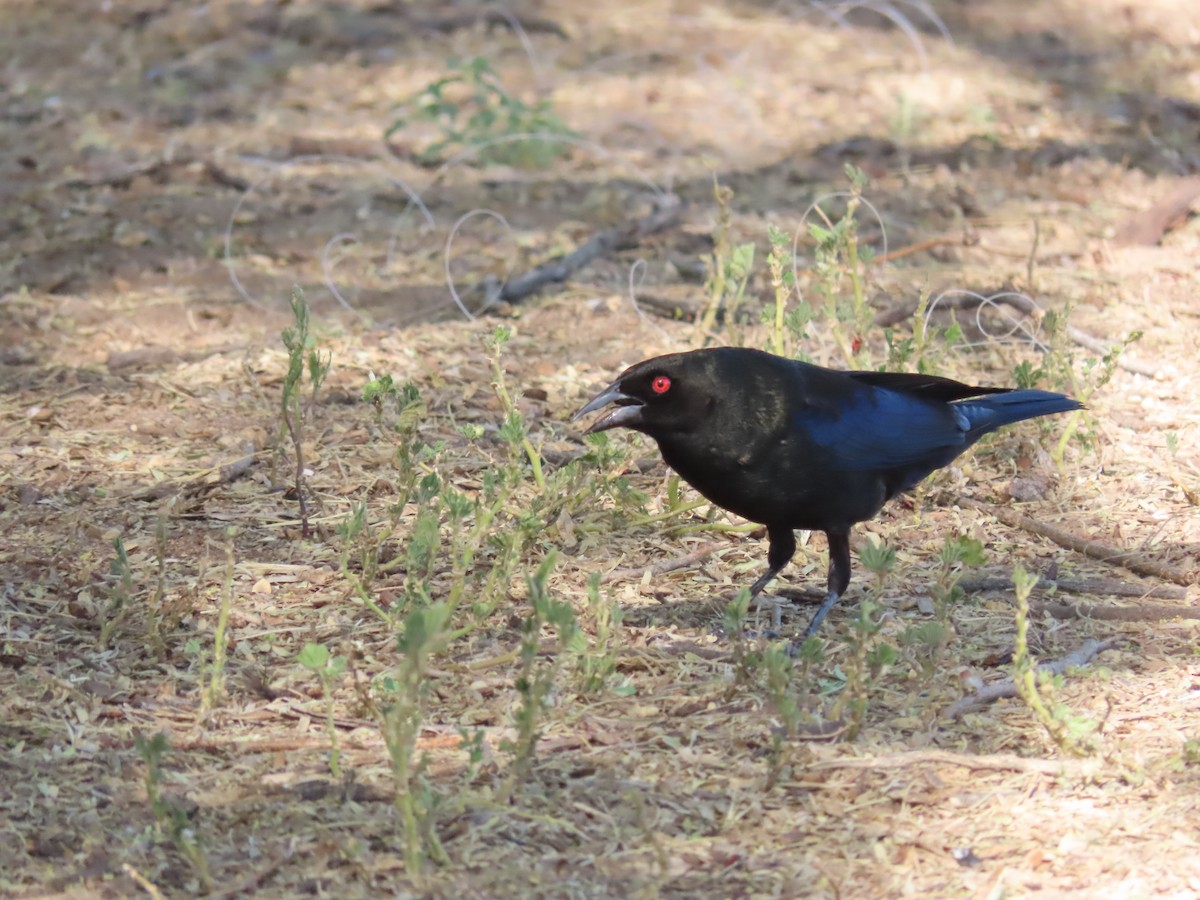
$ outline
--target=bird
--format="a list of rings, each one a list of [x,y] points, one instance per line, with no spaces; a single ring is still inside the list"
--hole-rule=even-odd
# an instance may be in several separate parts
[[[794,529],[823,531],[828,541],[827,595],[804,632],[811,637],[851,583],[850,533],[853,525],[874,517],[888,501],[913,487],[997,428],[1026,419],[1081,409],[1082,404],[1067,395],[1041,390],[973,386],[928,374],[832,369],[750,348],[714,347],[654,357],[631,366],[577,411],[574,420],[613,405],[585,431],[586,435],[626,427],[655,439],[665,463],[710,502],[767,529],[767,570],[749,589],[755,599],[792,559],[796,548]]]

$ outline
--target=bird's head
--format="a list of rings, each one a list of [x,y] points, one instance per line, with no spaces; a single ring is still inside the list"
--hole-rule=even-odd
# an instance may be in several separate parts
[[[716,403],[718,398],[712,371],[702,350],[689,353],[673,354],[645,360],[627,369],[610,385],[594,397],[574,415],[574,420],[613,404],[615,408],[593,423],[585,433],[589,434],[620,427],[627,427],[657,438],[671,434],[692,431],[700,425]]]

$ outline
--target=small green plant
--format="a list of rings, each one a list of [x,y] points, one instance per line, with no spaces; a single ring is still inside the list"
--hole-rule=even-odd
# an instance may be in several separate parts
[[[1099,357],[1089,356],[1078,362],[1068,328],[1070,307],[1061,312],[1048,311],[1043,315],[1042,324],[1046,349],[1038,366],[1026,360],[1014,367],[1014,381],[1021,388],[1045,387],[1068,393],[1084,405],[1110,381],[1115,373],[1120,357],[1129,346],[1142,338],[1142,331],[1132,332]],[[1072,439],[1078,440],[1085,446],[1091,446],[1095,433],[1095,419],[1083,408],[1070,413],[1050,456],[1061,466],[1068,445]],[[1041,426],[1046,434],[1058,427],[1053,419],[1045,419]]]
[[[911,155],[911,146],[914,140],[923,130],[927,117],[924,109],[907,94],[902,92],[897,97],[895,112],[889,118],[889,127],[892,139],[900,151],[900,167],[903,172],[908,173]]]
[[[868,535],[868,540],[861,548],[858,554],[861,565],[875,576],[875,581],[872,592],[877,599],[881,595],[887,578],[896,565],[896,552],[894,548],[875,539],[874,535]]]
[[[297,497],[302,527],[302,534],[306,539],[310,534],[305,485],[305,468],[303,446],[306,424],[320,387],[329,373],[331,358],[330,354],[321,355],[310,332],[310,311],[302,291],[295,287],[290,301],[294,325],[283,330],[281,338],[289,357],[288,369],[283,380],[280,433],[278,443],[282,455],[282,438],[285,431],[290,439],[294,455],[294,490]],[[308,397],[304,396],[302,383],[307,369],[309,386]]]
[[[1016,632],[1013,657],[1013,677],[1018,694],[1060,749],[1073,755],[1089,755],[1097,750],[1096,735],[1100,726],[1095,722],[1077,714],[1066,705],[1053,699],[1053,691],[1062,686],[1062,679],[1044,671],[1040,672],[1028,648],[1029,597],[1039,578],[1017,565],[1012,574],[1016,603]]]
[[[953,610],[963,600],[964,592],[959,584],[966,567],[977,567],[986,563],[986,556],[982,542],[964,535],[945,538],[939,558],[940,565],[937,576],[930,592],[936,615],[939,621],[947,621]]]
[[[1193,506],[1200,506],[1200,480],[1194,484],[1190,483],[1181,470],[1177,457],[1179,446],[1179,437],[1177,432],[1168,432],[1164,435],[1166,448],[1168,455],[1168,473],[1171,479],[1182,492],[1186,500]],[[1193,477],[1196,472],[1195,466],[1191,470]]]
[[[326,727],[330,742],[329,764],[331,775],[335,778],[341,778],[340,755],[340,747],[335,719],[334,690],[347,668],[347,657],[332,655],[325,645],[308,642],[298,655],[297,660],[300,665],[315,674],[320,682],[326,705]]]
[[[775,641],[768,645],[763,655],[763,666],[766,672],[767,690],[772,703],[781,722],[785,736],[790,738],[795,735],[802,721],[802,710],[793,687],[794,660],[789,652],[788,642]]]
[[[133,598],[134,590],[133,573],[123,539],[119,535],[112,540],[115,555],[110,567],[110,574],[114,582],[108,590],[108,600],[99,636],[99,644],[102,649],[107,647],[115,631],[124,617]]]
[[[584,644],[577,651],[577,666],[581,681],[581,688],[584,693],[593,693],[603,690],[615,673],[616,665],[615,641],[622,618],[622,609],[609,593],[606,597],[600,593],[600,573],[593,573],[589,578],[587,588],[587,617],[592,636],[589,642],[582,628],[578,633],[578,639]],[[631,685],[617,685],[613,691],[619,695],[626,695],[632,692]]]
[[[154,593],[147,603],[146,614],[146,624],[147,636],[156,655],[160,658],[164,655],[166,650],[162,635],[162,622],[167,590],[167,573],[166,564],[169,533],[169,513],[165,510],[160,514],[156,523],[155,534],[156,576]]]
[[[940,328],[929,321],[930,296],[926,290],[919,294],[917,306],[911,317],[912,332],[910,336],[900,337],[896,329],[890,327],[884,328],[884,338],[887,349],[887,357],[883,367],[887,371],[908,371],[915,367],[918,372],[925,374],[938,374],[940,355],[953,348],[962,340],[963,334],[957,319],[953,319],[947,327]]]
[[[866,345],[865,338],[873,322],[873,312],[866,299],[867,270],[874,255],[869,247],[859,246],[857,212],[862,205],[868,177],[862,171],[848,164],[845,171],[851,186],[844,213],[836,223],[826,220],[824,225],[809,223],[810,234],[817,242],[813,268],[817,293],[823,297],[833,336],[848,367],[854,368],[858,363],[856,358]]]
[[[810,303],[799,294],[794,263],[793,241],[787,233],[773,225],[768,225],[769,250],[767,263],[774,302],[764,307],[761,313],[761,322],[769,328],[769,348],[776,354],[811,361],[811,356],[803,349],[809,336],[808,327],[818,318]]]
[[[503,326],[495,329],[490,339],[485,339],[493,374],[492,386],[504,408],[505,418],[500,430],[500,436],[515,450],[519,449],[524,451],[530,464],[534,481],[539,489],[544,490],[546,486],[543,474],[540,455],[530,441],[522,415],[516,407],[507,389],[502,360],[503,349],[511,337],[511,331]]]
[[[205,717],[221,703],[225,693],[225,665],[228,648],[227,632],[231,615],[234,591],[233,584],[235,569],[233,529],[227,533],[228,543],[226,549],[226,569],[221,591],[221,598],[216,626],[214,630],[212,656],[208,671],[208,681],[201,696],[201,717]]]
[[[541,730],[542,723],[550,704],[561,661],[577,644],[575,639],[578,627],[570,604],[551,597],[547,582],[556,560],[553,551],[546,556],[536,573],[526,579],[530,606],[530,611],[522,623],[522,637],[518,657],[519,663],[515,686],[520,698],[520,704],[513,716],[517,737],[502,743],[501,747],[513,757],[510,772],[499,794],[500,803],[504,803],[527,774]],[[544,627],[554,631],[556,646],[548,659],[542,659],[541,637]]]
[[[486,756],[485,748],[486,732],[485,728],[477,728],[469,730],[459,725],[458,731],[461,741],[461,747],[468,753],[468,762],[466,776],[468,782],[473,781],[477,776]]]
[[[419,427],[428,412],[416,386],[410,383],[397,387],[390,375],[371,378],[363,390],[363,399],[373,406],[377,426],[395,438],[394,469],[398,477],[387,521],[381,524],[369,521],[367,502],[360,501],[336,528],[341,540],[341,570],[352,595],[386,622],[392,621],[392,614],[376,605],[374,594],[377,580],[410,563],[409,554],[383,561],[380,554],[401,529],[407,506],[411,501],[421,504],[429,499],[428,468],[442,450],[442,443],[428,444],[420,439]],[[417,546],[409,546],[409,553],[419,560],[426,551],[419,541]]]
[[[425,707],[432,683],[429,673],[431,659],[446,645],[449,608],[441,602],[425,607],[413,608],[405,618],[396,642],[400,657],[394,671],[378,682],[378,701],[372,704],[389,754],[395,785],[395,803],[404,831],[406,868],[414,875],[419,874],[426,854],[440,865],[449,861],[436,830],[436,816],[441,800],[424,777],[424,758],[418,758],[418,743]]]
[[[135,749],[147,768],[143,783],[159,835],[170,839],[184,856],[206,893],[213,889],[213,882],[205,854],[196,831],[184,809],[168,800],[162,793],[162,763],[168,749],[168,739],[166,733],[160,732],[148,739],[140,733],[135,733],[134,739]]]
[[[465,59],[451,59],[448,63],[449,74],[432,82],[403,102],[398,116],[384,134],[386,140],[413,123],[430,124],[438,130],[438,138],[418,151],[417,158],[424,165],[438,165],[454,154],[477,149],[480,162],[511,165],[528,170],[544,169],[562,155],[569,139],[578,135],[567,127],[545,99],[531,105],[506,91],[487,60],[479,56]]]
[[[964,599],[965,593],[959,583],[963,577],[966,567],[983,565],[986,561],[983,545],[977,540],[961,535],[945,538],[939,557],[939,566],[936,577],[930,589],[930,598],[934,611],[934,619],[907,627],[900,637],[901,644],[910,649],[916,663],[924,677],[930,678],[937,672],[939,659],[952,634],[951,619],[954,610]]]
[[[859,562],[875,576],[868,595],[860,602],[857,615],[851,624],[849,640],[851,655],[844,667],[846,686],[838,702],[838,715],[845,709],[849,710],[850,726],[846,735],[851,739],[856,735],[864,719],[872,689],[885,670],[897,660],[899,654],[892,645],[877,638],[882,622],[882,596],[888,580],[896,565],[897,558],[895,549],[869,535],[868,540],[859,550]]]
[[[730,687],[731,694],[739,685],[752,683],[761,662],[762,654],[746,636],[745,629],[749,613],[750,589],[743,586],[726,606],[722,616],[722,625],[726,635],[732,644],[732,654],[735,680]]]
[[[768,269],[770,274],[774,300],[773,310],[764,310],[764,317],[770,316],[773,352],[779,355],[787,355],[786,333],[790,330],[798,342],[804,338],[807,323],[794,320],[789,329],[788,314],[789,299],[795,288],[795,275],[792,264],[793,257],[790,237],[783,231],[772,225],[768,229],[770,248],[768,259]]]
[[[1194,766],[1200,764],[1200,738],[1192,737],[1185,740],[1182,748],[1181,755],[1182,762],[1187,765]]]
[[[843,719],[847,722],[846,739],[852,740],[856,737],[865,719],[873,687],[885,672],[898,658],[897,648],[877,638],[882,626],[882,609],[874,597],[866,597],[859,604],[856,617],[851,621],[848,637],[850,656],[843,666],[845,684],[832,713],[833,720]]]
[[[336,529],[342,540],[342,570],[352,596],[386,622],[395,622],[411,609],[441,598],[450,611],[451,640],[457,640],[481,625],[507,596],[512,573],[528,546],[554,532],[567,543],[588,526],[575,520],[577,516],[595,518],[600,495],[607,493],[619,502],[609,516],[645,501],[624,476],[596,476],[591,472],[610,470],[621,456],[604,435],[590,436],[586,454],[547,473],[522,416],[507,387],[501,355],[510,338],[509,330],[501,327],[485,339],[496,395],[501,403],[501,451],[481,476],[481,487],[469,496],[443,479],[445,443],[428,444],[421,439],[420,424],[427,411],[415,387],[396,388],[389,378],[373,378],[363,395],[375,408],[376,423],[396,436],[395,464],[397,493],[384,522],[373,521],[366,501],[357,503]],[[389,610],[375,600],[378,583],[401,572],[401,588]],[[469,424],[458,429],[468,441],[479,442],[484,433],[481,427]],[[403,550],[388,558],[385,553],[399,543]],[[476,564],[482,555],[488,564]]]
[[[695,322],[702,342],[710,340],[719,316],[723,317],[733,345],[739,345],[741,341],[736,313],[742,301],[752,271],[755,249],[753,242],[733,245],[730,238],[732,189],[719,184],[714,173],[713,189],[717,210],[717,222],[714,237],[714,248],[707,267],[708,275],[706,286],[707,299]]]
[[[806,717],[794,685],[794,663],[788,642],[772,642],[763,653],[763,667],[766,673],[767,693],[780,721],[780,727],[772,732],[771,750],[768,756],[768,789],[775,786],[786,774],[789,742],[797,733]]]
[[[521,645],[488,660],[473,660],[471,668],[516,664],[515,738],[502,745],[513,761],[499,794],[508,799],[526,775],[563,669],[573,667],[585,691],[599,690],[614,682],[616,640],[621,612],[612,599],[601,595],[598,579],[590,585],[585,631],[577,626],[572,608],[550,595],[548,582],[555,553],[542,551],[556,539],[565,544],[587,537],[601,516],[622,517],[631,506],[641,511],[645,501],[624,475],[609,474],[622,456],[604,435],[590,436],[582,457],[548,468],[507,383],[503,357],[512,335],[508,329],[497,329],[484,340],[499,410],[494,441],[475,423],[459,424],[460,442],[429,442],[423,436],[429,412],[417,388],[373,375],[362,392],[377,434],[395,445],[392,470],[383,474],[394,487],[382,514],[367,496],[354,503],[338,527],[347,598],[369,610],[397,634],[398,662],[367,689],[355,689],[361,704],[375,716],[389,752],[395,785],[395,801],[404,835],[406,865],[415,874],[425,862],[446,862],[437,823],[458,800],[438,792],[427,777],[418,739],[427,704],[441,677],[434,662],[461,647],[511,599],[515,574],[531,551],[543,557],[535,573],[526,575],[530,609],[523,623]],[[461,486],[456,454],[465,442],[490,458],[469,489]],[[484,731],[463,735],[473,774],[484,760]],[[553,633],[553,651],[542,644]],[[613,692],[631,690],[617,681]],[[322,659],[309,659],[319,672]]]

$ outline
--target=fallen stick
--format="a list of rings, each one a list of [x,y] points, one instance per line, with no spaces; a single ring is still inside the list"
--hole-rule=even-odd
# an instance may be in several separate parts
[[[608,583],[619,580],[640,580],[648,573],[652,576],[660,575],[683,568],[701,561],[718,550],[724,549],[732,545],[728,543],[714,543],[706,544],[683,556],[660,562],[649,566],[618,569],[612,570],[602,576],[601,583]]]
[[[984,686],[972,694],[962,698],[950,706],[944,714],[945,718],[956,719],[966,712],[989,704],[999,699],[1017,696],[1017,688],[1012,678]],[[1037,674],[1044,672],[1054,675],[1063,675],[1068,668],[1087,665],[1098,654],[1113,647],[1117,641],[1110,639],[1102,641],[1090,637],[1078,648],[1060,659],[1038,663],[1036,667]]]
[[[186,168],[199,161],[205,174],[217,184],[243,191],[250,187],[249,182],[228,172],[212,160],[200,160],[191,155],[184,154],[176,157],[167,156],[139,161],[118,170],[90,176],[73,176],[58,183],[57,187],[73,189],[88,189],[102,187],[113,187],[119,189],[128,189],[136,178],[143,177],[155,178],[166,175],[173,169]]]
[[[1158,578],[1185,586],[1195,582],[1196,572],[1181,569],[1169,564],[1143,558],[1134,552],[1124,551],[1070,533],[1062,529],[1040,522],[1013,510],[963,497],[958,500],[960,505],[993,515],[1005,524],[1047,538],[1062,547],[1109,564],[1118,565],[1134,573]]]
[[[881,265],[912,255],[942,246],[972,246],[972,240],[968,234],[956,237],[945,236],[932,238],[891,251],[873,258],[871,262],[875,265]]]
[[[1060,579],[1043,576],[1036,585],[1035,591],[1054,589],[1061,592],[1150,599],[1186,600],[1187,589],[1163,585],[1146,587],[1141,585],[1106,578]],[[967,592],[984,591],[1010,591],[1012,587],[1011,577],[981,577],[959,580],[959,586]]]
[[[955,753],[943,750],[919,750],[871,757],[847,757],[806,764],[806,771],[824,770],[841,768],[856,769],[892,769],[923,765],[950,765],[976,770],[1032,772],[1051,775],[1088,774],[1098,767],[1097,761],[1068,759],[1056,760],[1027,758],[1009,754],[993,754],[977,756]]]
[[[674,195],[670,195],[648,215],[635,221],[605,229],[597,233],[572,252],[552,260],[524,274],[509,280],[495,289],[487,284],[483,285],[488,305],[497,302],[516,303],[535,293],[549,284],[564,281],[575,272],[596,259],[637,246],[645,237],[675,226],[681,222],[686,203]]]
[[[552,20],[534,16],[517,15],[506,10],[485,8],[461,13],[427,17],[412,17],[412,24],[419,30],[446,34],[454,31],[473,27],[480,22],[490,30],[503,27],[514,31],[521,30],[530,34],[541,33],[568,40],[568,35],[561,25]],[[393,2],[377,5],[372,11],[402,12],[404,5]]]
[[[1175,619],[1192,620],[1200,620],[1200,608],[1184,606],[1161,606],[1155,605],[1126,607],[1108,605],[1063,603],[1059,604],[1031,603],[1031,609],[1037,614],[1047,614],[1059,620],[1088,619],[1103,621],[1131,622],[1166,621]]]
[[[1167,232],[1183,223],[1200,198],[1200,176],[1192,176],[1181,181],[1164,197],[1159,199],[1148,209],[1133,215],[1118,229],[1112,243],[1119,247],[1138,245],[1153,246],[1159,244]]]
[[[209,470],[197,477],[184,481],[169,481],[136,490],[126,495],[127,499],[145,501],[155,500],[177,494],[187,497],[194,496],[210,491],[216,486],[234,481],[246,474],[259,459],[256,453]]]

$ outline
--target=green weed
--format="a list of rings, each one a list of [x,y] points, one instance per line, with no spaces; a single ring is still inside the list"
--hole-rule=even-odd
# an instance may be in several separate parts
[[[586,694],[596,693],[604,689],[613,677],[616,669],[616,656],[615,647],[622,618],[622,609],[609,592],[607,596],[601,594],[599,573],[593,573],[589,578],[587,588],[587,624],[592,634],[589,641],[581,628],[577,638],[584,644],[575,651],[582,690]],[[626,683],[615,687],[613,691],[619,695],[632,694],[632,687]]]
[[[306,425],[319,389],[330,371],[330,354],[321,355],[310,332],[310,317],[309,308],[301,290],[297,287],[293,291],[290,301],[294,324],[281,332],[281,339],[288,352],[289,364],[283,382],[281,410],[281,428],[277,443],[282,454],[282,438],[285,431],[290,439],[294,456],[294,488],[299,508],[303,535],[306,539],[310,534],[305,485],[305,468],[303,446]],[[307,370],[309,392],[306,398],[303,392],[303,381]]]
[[[865,360],[858,357],[868,347],[866,337],[873,326],[874,313],[866,299],[866,293],[873,250],[859,243],[857,213],[864,201],[862,196],[868,182],[865,173],[851,165],[846,165],[846,173],[850,185],[843,214],[836,222],[831,220],[819,206],[814,208],[822,223],[808,222],[809,235],[815,242],[813,271],[813,288],[822,302],[825,319],[847,367],[862,368]]]
[[[417,158],[423,165],[436,166],[455,154],[477,149],[481,162],[510,165],[529,170],[545,169],[563,154],[567,142],[553,138],[576,138],[577,133],[568,128],[545,99],[531,105],[506,91],[485,57],[463,58],[448,61],[449,74],[432,82],[403,102],[399,114],[385,133],[386,140],[415,122],[435,126],[438,138],[417,151]]]
[[[123,539],[119,535],[112,540],[115,556],[110,565],[110,575],[113,580],[107,592],[108,596],[105,612],[98,639],[99,645],[102,649],[107,647],[110,640],[126,614],[134,595],[134,584],[133,573]]]
[[[732,190],[719,184],[714,174],[713,185],[714,199],[717,209],[717,221],[714,237],[714,248],[707,267],[706,301],[696,320],[698,338],[703,343],[710,339],[719,317],[723,318],[732,345],[741,345],[741,336],[737,313],[742,302],[753,267],[755,248],[753,243],[732,244],[730,235]]]
[[[501,748],[513,756],[510,772],[498,795],[498,802],[503,805],[526,775],[532,762],[543,719],[549,707],[562,659],[573,649],[580,649],[576,639],[578,628],[571,605],[551,596],[547,583],[555,562],[555,554],[551,551],[533,576],[526,578],[530,611],[523,621],[518,670],[515,686],[520,698],[520,704],[513,716],[517,737],[502,743]],[[555,635],[555,649],[543,656],[542,637],[543,629],[550,629]]]
[[[1018,694],[1055,743],[1065,752],[1081,756],[1095,753],[1098,747],[1096,738],[1099,728],[1098,723],[1076,713],[1067,705],[1053,699],[1053,692],[1062,685],[1064,679],[1046,672],[1039,672],[1028,646],[1029,597],[1039,577],[1029,573],[1019,564],[1012,574],[1016,601],[1016,633],[1013,660],[1013,675]]]
[[[1143,336],[1141,331],[1132,332],[1099,357],[1088,356],[1079,361],[1068,328],[1070,307],[1061,312],[1047,311],[1042,317],[1045,351],[1039,365],[1026,360],[1015,366],[1013,374],[1017,386],[1024,388],[1046,388],[1067,393],[1085,405],[1115,374],[1120,355]],[[1093,445],[1096,431],[1096,420],[1085,408],[1069,413],[1051,456],[1058,465],[1062,464],[1068,444],[1074,439],[1086,447]],[[1060,427],[1055,420],[1043,420],[1044,434]]]
[[[447,864],[448,858],[437,833],[437,813],[442,801],[424,775],[424,759],[417,756],[418,743],[426,705],[433,686],[429,673],[431,661],[447,644],[449,608],[444,602],[409,610],[396,639],[399,660],[393,671],[377,682],[378,701],[372,704],[389,754],[395,786],[394,800],[404,831],[406,868],[415,876],[420,873],[426,854],[438,864]]]
[[[937,671],[940,658],[953,633],[951,619],[953,612],[965,598],[965,593],[959,584],[967,567],[984,565],[986,559],[982,543],[966,536],[946,537],[939,558],[940,563],[935,580],[930,588],[930,597],[934,610],[934,618],[906,628],[900,637],[900,644],[910,651],[910,656],[925,678],[931,678]]]
[[[148,739],[140,733],[134,733],[135,750],[147,768],[143,783],[159,835],[170,839],[186,860],[201,884],[205,893],[212,891],[214,884],[205,853],[196,830],[185,810],[165,797],[162,791],[163,774],[162,763],[168,749],[168,741],[166,733],[160,732]]]
[[[329,764],[331,775],[335,778],[341,778],[340,755],[340,747],[335,719],[335,708],[333,692],[345,671],[348,662],[346,657],[332,655],[325,645],[308,642],[297,656],[298,663],[316,675],[320,682],[326,705],[326,727],[330,742]]]
[[[201,718],[204,718],[223,701],[225,693],[225,665],[228,648],[228,640],[227,635],[232,609],[234,591],[233,586],[235,568],[233,534],[231,529],[227,534],[226,563],[225,575],[221,590],[221,596],[217,622],[214,632],[211,662],[207,667],[201,667],[201,674],[208,674],[208,680],[203,689],[201,699]]]

